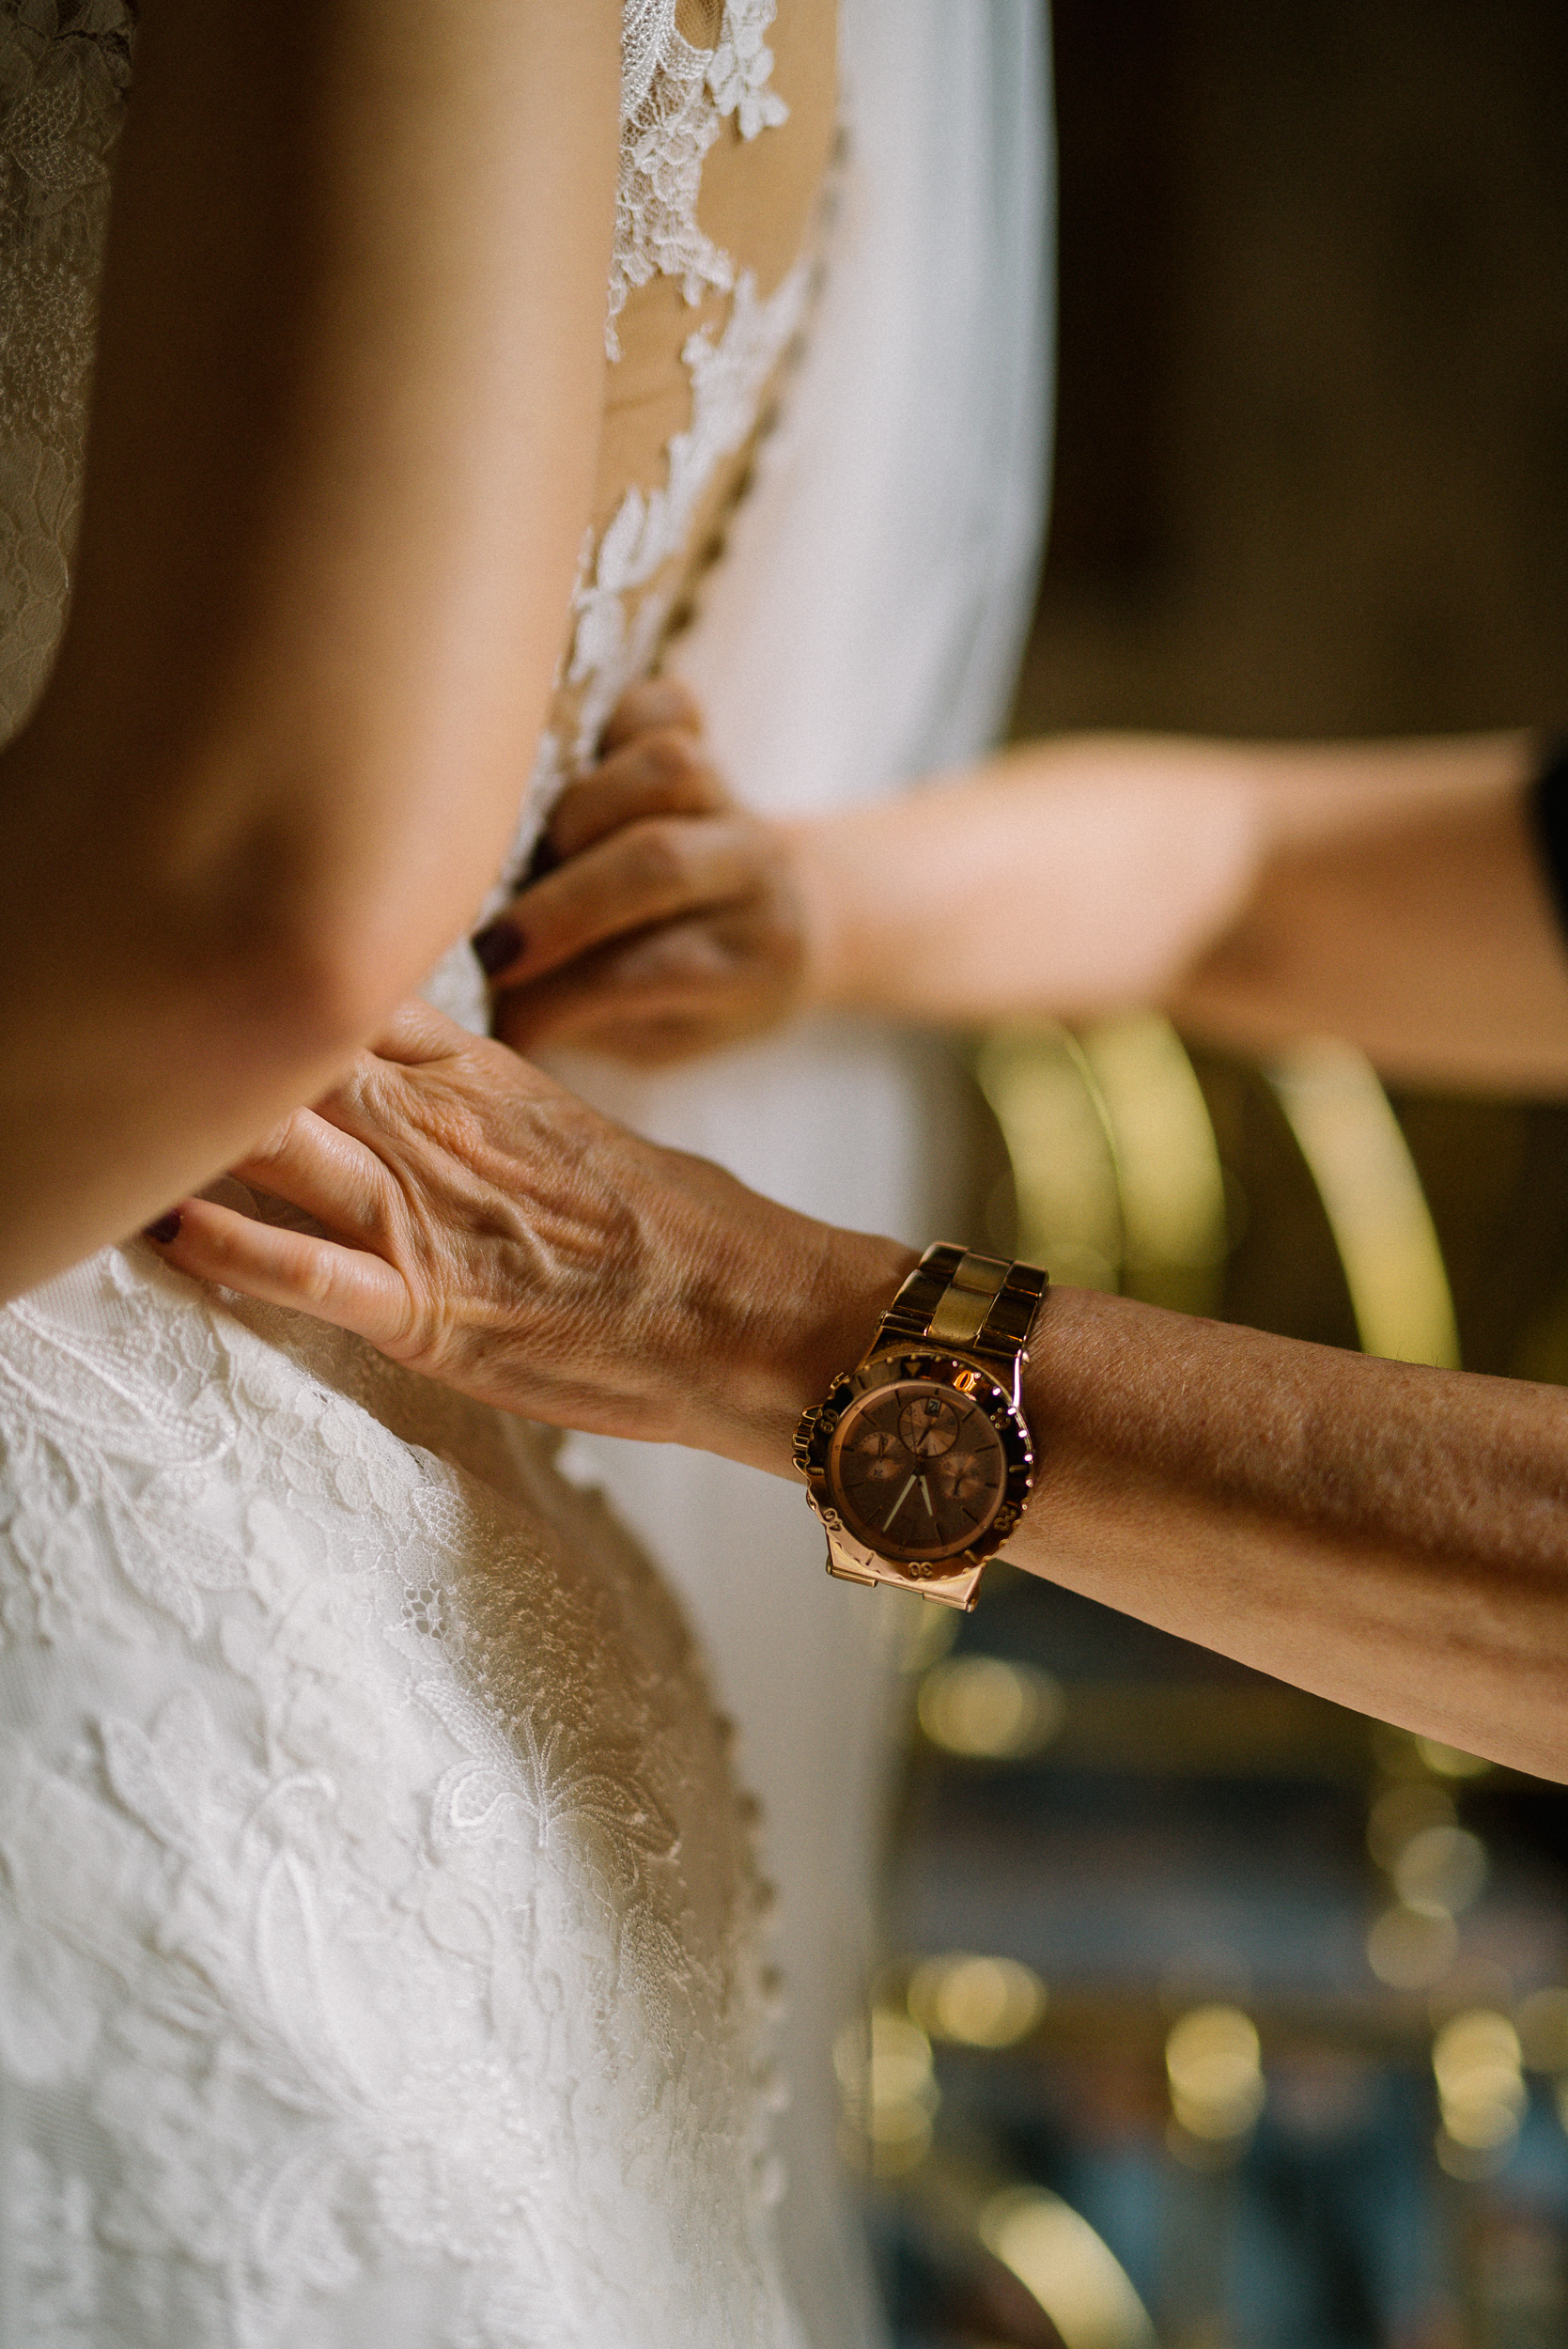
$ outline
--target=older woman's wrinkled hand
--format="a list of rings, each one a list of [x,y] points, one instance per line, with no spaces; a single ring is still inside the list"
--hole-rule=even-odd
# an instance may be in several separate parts
[[[495,1041],[472,1036],[423,1004],[411,1004],[317,1107],[296,1112],[233,1170],[242,1181],[303,1211],[318,1227],[315,1235],[256,1220],[206,1198],[186,1199],[148,1235],[179,1269],[352,1330],[407,1366],[514,1413],[563,1425],[648,1439],[691,1442],[781,1470],[795,1416],[859,1350],[913,1257],[894,1242],[831,1229],[758,1196],[709,1161],[658,1147],[604,1118]]]

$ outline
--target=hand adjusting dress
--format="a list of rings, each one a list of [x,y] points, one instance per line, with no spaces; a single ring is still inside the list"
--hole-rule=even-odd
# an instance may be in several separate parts
[[[111,1250],[0,1314],[0,2340],[61,2349],[783,2349],[796,2339],[773,2255],[769,2006],[749,1821],[689,1635],[666,1589],[601,1508],[555,1474],[545,1438],[408,1377],[350,1339],[202,1294],[135,1247]],[[699,226],[696,202],[714,149],[737,193],[775,141],[783,191],[764,220],[803,221],[831,128],[787,139],[765,40],[772,0],[728,0],[706,49],[683,37],[674,0],[627,0],[620,206],[609,317],[617,369],[642,370],[606,431],[606,472],[535,804],[649,656],[727,488],[806,295],[804,264],[764,274]],[[0,0],[0,718],[19,725],[41,684],[64,614],[111,148],[131,75],[131,13],[118,0]],[[831,16],[797,0],[803,34]]]

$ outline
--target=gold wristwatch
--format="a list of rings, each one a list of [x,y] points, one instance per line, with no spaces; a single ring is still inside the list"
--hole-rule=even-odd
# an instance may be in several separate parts
[[[1021,1407],[1021,1377],[1032,1323],[1049,1283],[1044,1269],[939,1245],[928,1249],[888,1309],[861,1363],[836,1379],[825,1402],[807,1408],[795,1433],[795,1463],[806,1479],[809,1501],[827,1532],[829,1574],[863,1584],[892,1583],[966,1610],[973,1606],[984,1563],[1014,1532],[1034,1483],[1034,1451]]]

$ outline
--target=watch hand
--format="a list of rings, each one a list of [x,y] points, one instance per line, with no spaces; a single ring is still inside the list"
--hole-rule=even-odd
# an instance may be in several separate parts
[[[887,1532],[911,1488],[917,1481],[917,1475],[911,1473],[898,1496],[883,1525],[883,1531]]]
[[[935,1511],[932,1503],[925,1478],[923,1476],[918,1479],[928,1514],[935,1523]]]

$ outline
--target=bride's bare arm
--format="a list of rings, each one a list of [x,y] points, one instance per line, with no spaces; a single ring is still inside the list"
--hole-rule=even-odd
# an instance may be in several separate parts
[[[602,385],[602,321],[615,170],[620,13],[614,0],[501,0],[483,8],[349,0],[257,10],[232,0],[145,0],[132,104],[116,179],[73,614],[45,699],[0,766],[0,1296],[143,1221],[329,1078],[469,918],[498,860],[545,706],[590,496]]]
[[[1370,1360],[1085,1292],[1054,1291],[1039,1323],[1025,1398],[1041,1464],[1037,1492],[1008,1553],[1018,1564],[1344,1703],[1550,1778],[1568,1776],[1568,1398],[1559,1390]],[[893,1240],[831,1229],[764,1200],[709,1163],[660,1149],[610,1124],[494,1043],[470,1038],[421,1007],[408,1012],[333,1097],[291,1119],[241,1172],[310,1211],[336,1237],[324,1240],[257,1223],[204,1201],[185,1201],[168,1258],[179,1267],[357,1330],[396,1358],[499,1407],[550,1422],[706,1449],[786,1474],[795,1421],[861,1353],[914,1256]]]

